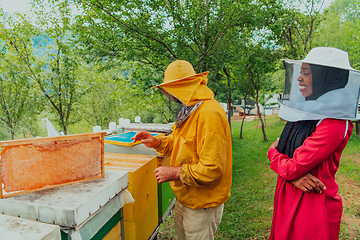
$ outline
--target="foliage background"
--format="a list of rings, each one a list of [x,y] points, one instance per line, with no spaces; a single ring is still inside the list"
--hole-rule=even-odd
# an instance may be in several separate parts
[[[166,66],[175,59],[184,59],[192,63],[196,72],[210,71],[208,85],[214,92],[216,100],[227,103],[229,113],[231,104],[237,104],[245,99],[254,101],[256,106],[263,104],[270,95],[282,93],[283,69],[280,58],[302,59],[311,48],[319,46],[337,47],[349,52],[352,67],[359,67],[359,0],[334,0],[332,5],[323,9],[323,0],[268,0],[246,1],[210,0],[156,1],[136,0],[132,1],[88,0],[31,0],[33,10],[27,14],[0,12],[0,78],[2,82],[0,92],[7,93],[2,95],[0,113],[1,139],[26,138],[44,135],[40,117],[47,117],[59,130],[69,134],[92,131],[92,127],[96,125],[107,128],[110,121],[116,121],[121,117],[133,120],[135,116],[141,116],[143,122],[165,123],[174,121],[180,107],[150,88],[161,82]],[[263,140],[267,139],[262,116],[259,113],[262,130]]]

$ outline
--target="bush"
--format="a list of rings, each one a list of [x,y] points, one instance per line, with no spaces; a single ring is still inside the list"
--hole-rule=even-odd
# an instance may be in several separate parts
[[[141,119],[141,122],[146,123],[152,123],[155,116],[153,112],[148,111],[144,111],[146,112],[142,112],[140,115]]]
[[[158,123],[165,124],[166,122],[163,116],[164,115],[162,115],[158,113],[156,113],[153,119],[153,123]]]

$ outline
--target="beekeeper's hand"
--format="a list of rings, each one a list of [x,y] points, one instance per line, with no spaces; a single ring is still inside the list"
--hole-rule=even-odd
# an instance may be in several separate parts
[[[279,138],[277,138],[276,141],[275,141],[270,145],[268,150],[272,149],[277,147],[279,142]]]
[[[134,137],[133,137],[130,139],[135,141],[133,142],[139,141],[145,145],[146,147],[151,148],[156,148],[160,146],[161,142],[161,140],[156,138],[151,135],[151,133],[145,131],[141,131],[137,133],[136,133]]]
[[[167,182],[180,179],[180,168],[182,167],[166,166],[163,166],[156,168],[154,172],[156,178],[159,184],[164,183],[162,182]]]
[[[305,192],[308,192],[315,191],[319,193],[323,193],[321,192],[326,189],[325,185],[317,178],[311,174],[309,173],[308,173],[296,180],[292,181],[293,184],[298,188]]]

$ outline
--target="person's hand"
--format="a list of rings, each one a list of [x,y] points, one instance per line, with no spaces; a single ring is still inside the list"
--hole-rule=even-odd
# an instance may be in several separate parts
[[[275,141],[270,145],[268,150],[275,148],[278,146],[279,138],[277,138],[276,141]]]
[[[309,173],[308,173],[296,180],[292,181],[293,185],[305,192],[316,191],[319,193],[323,193],[321,192],[326,189],[326,187],[320,180]]]
[[[131,138],[134,142],[139,141],[145,145],[146,147],[151,148],[156,148],[160,146],[161,142],[161,140],[159,139],[157,139],[151,135],[151,133],[145,131],[141,131],[137,133],[136,133],[134,137]]]
[[[156,168],[154,172],[156,178],[159,184],[164,183],[162,182],[167,182],[180,179],[180,168],[182,167],[166,166],[163,166]]]

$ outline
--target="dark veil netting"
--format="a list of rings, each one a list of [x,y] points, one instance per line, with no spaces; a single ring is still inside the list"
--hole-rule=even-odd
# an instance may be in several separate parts
[[[343,88],[347,85],[349,76],[349,70],[332,67],[310,64],[309,63],[312,74],[313,87],[313,94],[305,98],[305,100],[315,100],[324,94],[330,91]]]

